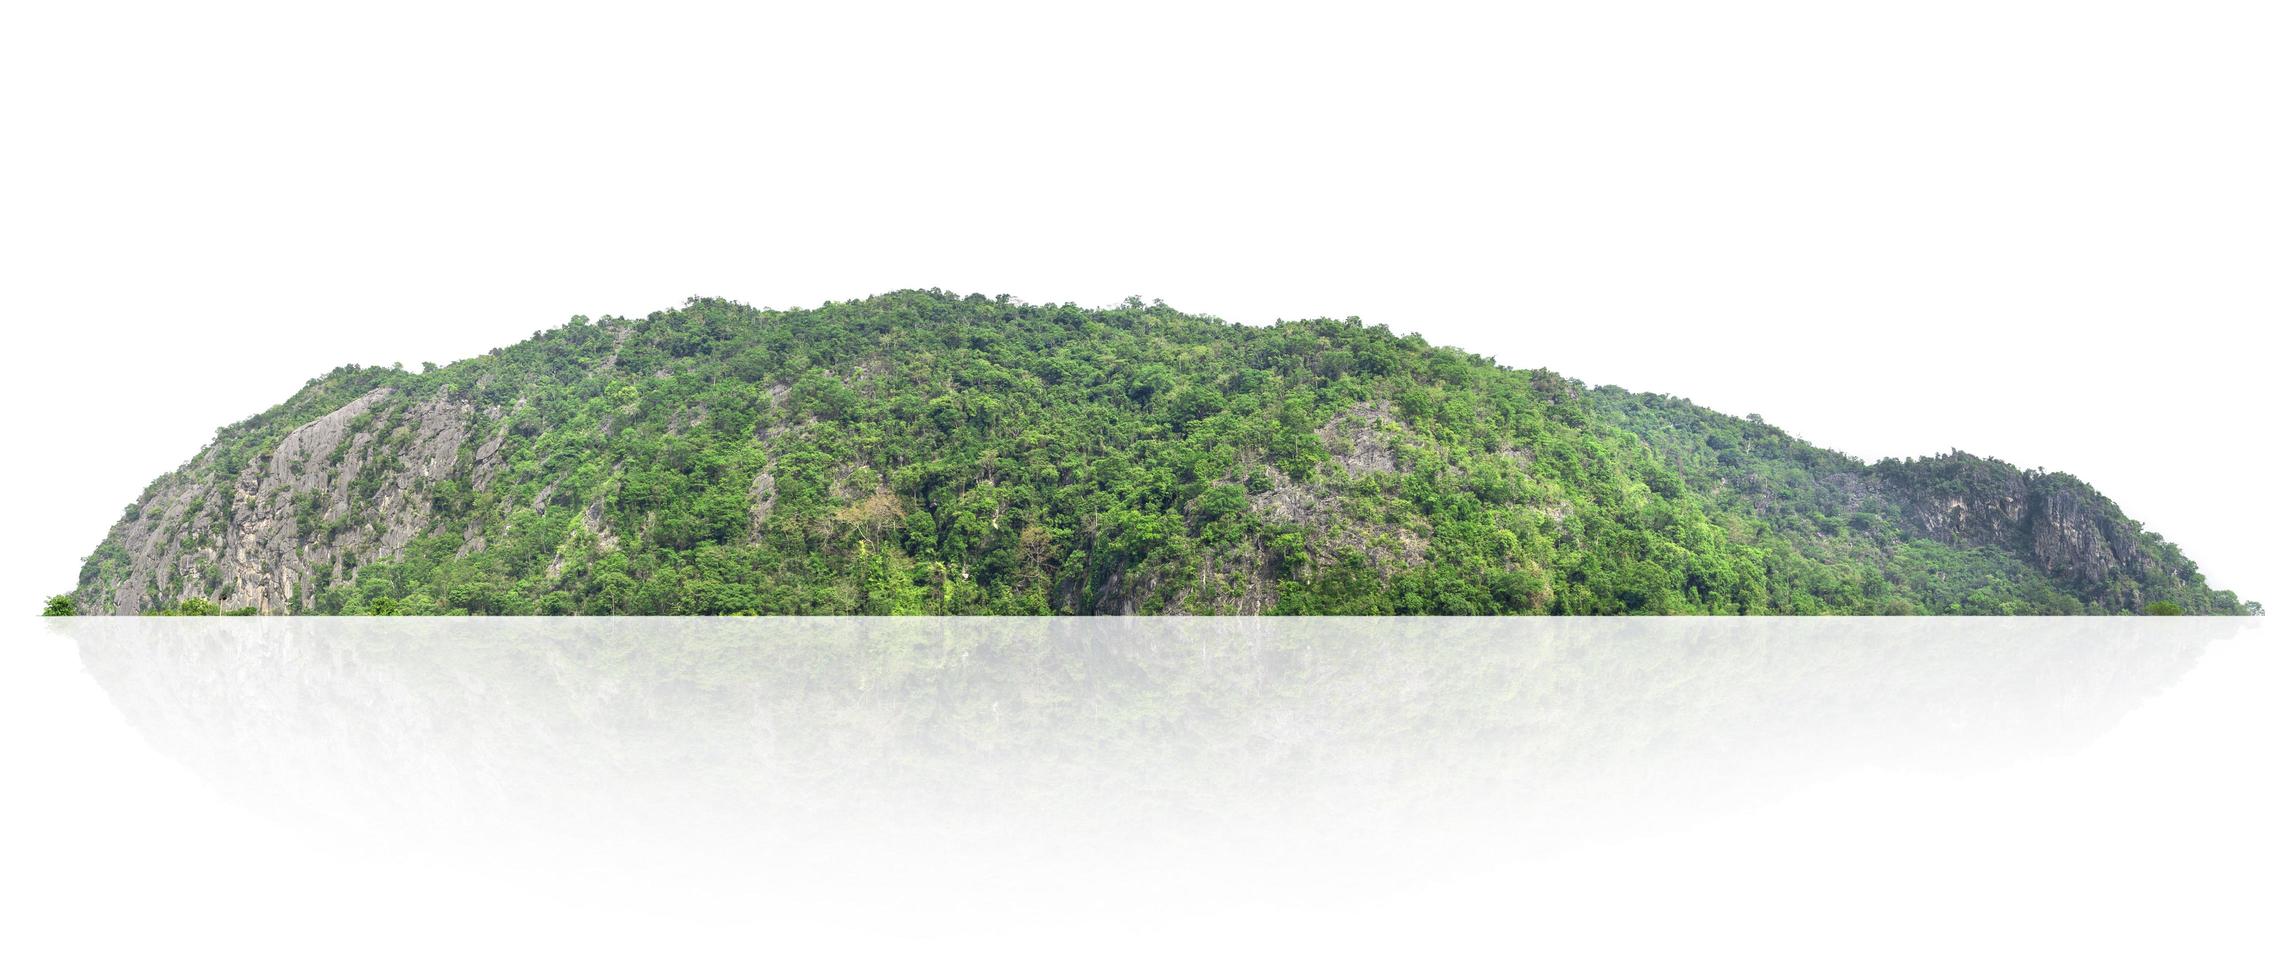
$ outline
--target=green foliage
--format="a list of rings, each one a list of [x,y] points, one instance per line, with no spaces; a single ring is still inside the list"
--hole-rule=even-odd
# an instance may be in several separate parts
[[[218,488],[262,479],[287,433],[380,387],[390,391],[350,425],[367,449],[308,464],[328,471],[279,491],[278,510],[314,572],[278,590],[288,611],[339,615],[1276,613],[1295,614],[1583,614],[2034,613],[2122,611],[2171,600],[2194,612],[2238,611],[2161,541],[2123,538],[2156,555],[2147,577],[2086,584],[2031,563],[2016,542],[1950,540],[1915,525],[1910,501],[1941,492],[1982,492],[2018,479],[1977,462],[1866,464],[1802,444],[1758,420],[1724,417],[1676,400],[1584,386],[1544,370],[1518,370],[1350,319],[1246,327],[1137,301],[1104,310],[915,291],[778,313],[705,298],[640,320],[583,319],[477,358],[420,372],[348,367],[316,380],[284,405],[229,428],[185,472]],[[82,568],[81,608],[113,608],[132,579],[152,594],[204,586],[219,604],[221,578],[138,580],[117,530]],[[441,471],[397,456],[416,434],[415,407],[440,399],[470,421],[466,440]],[[211,548],[238,495],[184,517],[161,499],[162,480],[131,508],[122,528],[166,513]],[[385,547],[375,528],[409,509],[418,525]],[[411,472],[421,477],[401,498],[389,489]]]
[[[202,598],[187,597],[174,604],[159,607],[146,613],[146,615],[167,616],[213,616],[222,615],[222,611],[216,603]]]
[[[1871,465],[1800,441],[1754,416],[1741,419],[1709,411],[1681,399],[1603,388],[1593,392],[1600,411],[1668,462],[1682,480],[1681,491],[1697,498],[1736,536],[1752,537],[1797,579],[1798,597],[1818,609],[1879,614],[2062,615],[2133,612],[2164,600],[2191,614],[2259,613],[2261,607],[2208,587],[2196,567],[2172,545],[2130,520],[2093,488],[2069,475],[2024,469],[1961,452],[1914,460],[1885,459]],[[2106,559],[2074,558],[2074,537],[2055,531],[2064,528],[2102,543]]]
[[[42,615],[48,617],[67,617],[76,615],[76,604],[74,598],[69,594],[50,596],[46,601]]]

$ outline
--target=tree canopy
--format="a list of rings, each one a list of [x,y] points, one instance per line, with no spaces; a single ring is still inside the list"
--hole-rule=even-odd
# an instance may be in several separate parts
[[[416,372],[351,366],[318,379],[280,407],[224,429],[194,462],[155,483],[87,563],[72,599],[80,611],[240,611],[334,614],[1047,614],[1051,613],[1552,614],[2077,613],[2244,611],[2236,597],[2209,589],[2188,560],[2077,482],[1972,458],[1865,463],[1803,444],[1760,420],[1725,417],[1678,399],[1588,387],[1546,370],[1520,370],[1353,319],[1240,325],[1135,300],[1105,310],[913,290],[804,310],[772,311],[706,298],[640,319],[582,318],[480,357]],[[2007,525],[2010,512],[2060,497],[2087,501],[2114,557],[2061,566]],[[1945,526],[1922,505],[1939,497],[1995,501],[1995,528]],[[297,570],[233,564],[250,535],[291,535]],[[287,460],[286,439],[323,419],[340,425],[329,457]],[[432,472],[413,457],[450,423],[470,430]],[[252,599],[241,582],[287,581],[289,594]]]

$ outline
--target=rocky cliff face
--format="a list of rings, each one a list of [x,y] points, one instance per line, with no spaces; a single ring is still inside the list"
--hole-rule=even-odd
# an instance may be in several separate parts
[[[2121,608],[2142,609],[2153,579],[2178,588],[2194,585],[2178,563],[2172,563],[2117,506],[2077,479],[2059,474],[2026,471],[2002,462],[1960,454],[1877,467],[1879,491],[1899,507],[1908,526],[1933,539],[1955,546],[1996,548],[2017,556],[2045,574],[2098,601]]]
[[[219,472],[213,446],[176,472],[152,484],[107,541],[127,558],[118,577],[85,580],[76,598],[85,609],[132,614],[193,597],[266,613],[281,613],[364,564],[394,559],[437,519],[435,490],[443,483],[459,480],[481,487],[500,469],[498,435],[477,443],[477,433],[497,427],[499,412],[440,395],[409,403],[391,404],[393,389],[381,386],[289,431],[268,451],[233,473]]]
[[[2118,506],[2082,480],[1957,451],[1933,457],[1868,463],[1805,443],[1756,418],[1741,419],[1710,411],[1685,400],[1608,388],[1593,393],[1600,409],[1676,468],[1681,478],[1719,509],[1767,523],[1780,531],[1777,539],[1831,566],[1875,567],[1883,580],[1861,586],[1879,592],[1908,588],[1941,594],[1946,609],[1967,612],[2022,611],[2003,592],[2044,593],[2027,604],[2048,612],[2103,613],[2142,612],[2162,602],[2193,612],[2232,613],[2259,609],[2209,587],[2194,565],[2172,545],[2125,516]],[[1897,603],[1884,599],[1883,611],[1896,611]]]

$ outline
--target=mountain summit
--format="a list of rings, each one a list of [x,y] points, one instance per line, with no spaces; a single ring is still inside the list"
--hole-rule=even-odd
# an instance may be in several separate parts
[[[83,566],[77,588],[50,608],[88,613],[502,614],[1281,613],[1297,614],[2238,613],[2261,609],[2208,586],[2191,561],[2080,480],[1964,454],[1869,464],[1679,399],[1585,386],[1545,370],[1519,370],[1350,319],[1245,326],[1135,301],[1104,310],[910,290],[807,310],[770,311],[709,299],[639,319],[580,319],[483,356],[420,372],[348,366],[315,380],[277,407],[224,429],[191,462],[150,484]]]

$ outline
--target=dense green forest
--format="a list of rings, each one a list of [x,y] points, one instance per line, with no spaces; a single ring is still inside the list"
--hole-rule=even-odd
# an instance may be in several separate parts
[[[2080,614],[2261,611],[2207,585],[2191,562],[2079,480],[1962,454],[1868,464],[1678,399],[1587,386],[1545,370],[1520,370],[1351,319],[1244,326],[1134,300],[1108,310],[911,290],[808,310],[768,311],[708,298],[640,319],[580,319],[480,357],[421,370],[345,367],[315,380],[278,407],[224,429],[191,463],[153,483],[84,565],[77,588],[48,602],[48,613],[547,614]]]

